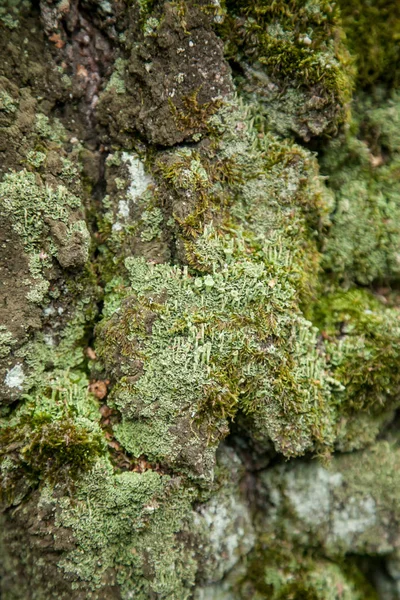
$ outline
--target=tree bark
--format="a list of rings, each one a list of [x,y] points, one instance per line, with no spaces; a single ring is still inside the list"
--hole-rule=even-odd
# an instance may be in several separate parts
[[[114,0],[6,1],[0,7],[0,590],[1,600],[96,599],[243,600],[247,599],[394,600],[400,597],[400,458],[397,426],[400,391],[400,252],[400,97],[397,90],[400,16],[397,2],[359,2],[240,0]]]

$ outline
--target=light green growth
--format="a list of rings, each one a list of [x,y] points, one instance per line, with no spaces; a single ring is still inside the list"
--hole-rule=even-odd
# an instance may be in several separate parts
[[[163,215],[160,209],[158,207],[143,212],[142,217],[144,228],[140,234],[143,241],[151,241],[155,238],[160,236],[161,232],[160,226],[164,219]]]
[[[330,357],[330,365],[335,377],[343,386],[339,394],[340,403],[339,408],[340,413],[371,409],[378,413],[397,400],[400,389],[400,378],[398,367],[400,356],[400,312],[397,308],[390,309],[381,304],[370,294],[362,290],[352,290],[329,295],[320,300],[315,310],[315,319],[325,339],[326,352]]]
[[[0,185],[0,200],[3,212],[13,218],[13,228],[23,240],[27,252],[31,252],[39,249],[44,227],[44,219],[52,219],[68,223],[71,211],[81,206],[80,199],[70,193],[67,188],[61,185],[54,189],[42,183],[39,176],[25,170],[19,172],[6,174]]]
[[[46,154],[40,151],[29,151],[27,155],[27,159],[30,165],[31,165],[36,168],[38,168],[45,162],[46,158]]]
[[[270,125],[283,135],[297,134],[308,141],[312,136],[336,132],[339,125],[347,119],[349,102],[351,98],[353,74],[348,53],[344,44],[339,11],[335,4],[327,0],[290,0],[268,1],[226,0],[227,16],[219,31],[226,42],[226,56],[242,65],[245,77],[238,77],[238,85],[245,94],[259,99],[270,120]]]
[[[61,157],[62,167],[60,174],[60,179],[64,182],[69,184],[73,184],[79,177],[81,169],[80,165],[73,162],[67,158]]]
[[[110,569],[116,569],[111,583],[118,583],[121,587],[121,599],[126,600],[133,597],[138,600],[146,600],[153,595],[161,599],[189,599],[197,567],[194,557],[194,551],[185,546],[185,529],[189,535],[188,527],[191,514],[191,502],[196,497],[195,490],[180,485],[180,480],[149,470],[141,474],[132,472],[114,473],[110,463],[104,460],[97,463],[94,469],[77,483],[76,502],[71,502],[67,497],[61,498],[57,512],[57,522],[59,526],[72,528],[78,547],[60,560],[60,568],[77,579],[73,587],[79,588],[82,580],[89,583],[91,588],[101,587]],[[179,537],[180,530],[184,534]]]
[[[108,194],[102,199],[103,213],[99,226],[104,242],[100,247],[101,259],[103,267],[103,278],[107,281],[115,277],[116,273],[125,273],[123,264],[124,257],[132,254],[144,256],[158,261],[167,260],[171,256],[166,241],[163,210],[156,204],[151,190],[155,186],[155,182],[149,173],[143,158],[135,152],[116,152],[109,156],[106,162],[108,189]]]
[[[288,542],[277,541],[267,549],[258,548],[254,558],[250,558],[248,570],[246,576],[247,582],[240,586],[239,597],[244,599],[251,591],[253,600],[261,600],[265,598],[272,600],[378,600],[378,595],[354,564],[348,561],[342,565],[334,563],[324,559],[301,553]]]
[[[54,479],[61,482],[77,475],[80,470],[89,470],[99,456],[106,452],[106,445],[99,424],[100,416],[97,403],[87,392],[88,380],[81,372],[70,372],[66,370],[43,374],[40,385],[24,398],[24,403],[14,412],[10,418],[0,423],[0,459],[3,475],[1,485],[1,491],[4,501],[11,504],[15,501],[14,493],[20,491],[19,482],[22,477],[32,485],[38,480]]]
[[[254,545],[254,535],[249,510],[238,489],[241,467],[238,457],[228,448],[221,451],[214,493],[212,498],[209,490],[198,491],[183,478],[169,475],[147,462],[143,472],[115,471],[107,458],[100,459],[89,472],[83,473],[75,480],[74,497],[61,493],[60,487],[42,486],[38,507],[46,506],[55,516],[55,534],[58,538],[57,527],[76,543],[73,549],[69,546],[59,562],[59,566],[73,581],[72,590],[86,591],[88,597],[101,595],[105,587],[118,585],[122,600],[136,599],[143,600],[153,597],[168,600],[190,600],[198,579],[207,581],[224,576]]]
[[[73,301],[73,305],[68,308],[68,320],[62,328],[58,327],[46,332],[38,332],[31,341],[14,350],[13,355],[18,362],[16,374],[20,378],[19,387],[24,394],[36,388],[38,381],[43,381],[48,375],[49,370],[53,368],[56,372],[85,371],[87,361],[84,350],[98,312],[96,301],[99,296],[99,290],[92,274],[86,268],[83,273],[78,276],[66,278],[64,285],[69,297]],[[63,309],[56,301],[57,308],[49,301],[44,311],[44,317],[53,319],[55,323],[62,317]]]
[[[324,266],[346,284],[355,281],[364,285],[376,280],[383,281],[398,279],[400,272],[400,188],[398,177],[400,154],[399,126],[400,122],[400,100],[396,93],[390,99],[377,101],[362,99],[356,104],[355,117],[351,131],[346,137],[332,141],[322,159],[322,173],[329,175],[328,184],[335,196],[332,219],[333,224],[326,242]]]
[[[128,61],[121,58],[117,58],[114,65],[114,69],[105,88],[105,92],[112,89],[118,94],[125,94],[126,92],[125,82],[124,79],[125,71],[128,65]]]
[[[29,301],[37,304],[41,304],[44,300],[46,296],[49,289],[50,285],[49,281],[38,275],[35,279],[37,280],[34,285],[26,295],[26,297]],[[29,285],[29,280],[27,280],[27,285]]]
[[[395,86],[399,83],[399,71],[398,67],[400,58],[399,40],[400,34],[400,6],[397,0],[371,0],[367,2],[360,0],[340,0],[339,4],[341,11],[343,26],[346,33],[348,46],[355,59],[357,70],[358,83],[361,88],[375,83],[384,81]]]
[[[20,12],[30,7],[29,0],[3,0],[0,6],[0,22],[8,29],[12,31],[18,28],[20,23],[18,17],[20,16]]]
[[[39,280],[30,293],[30,301],[41,302],[46,294],[48,283],[42,276],[44,268],[51,266],[51,258],[55,256],[64,267],[73,266],[77,263],[84,264],[88,257],[90,241],[90,236],[84,221],[76,219],[78,209],[82,208],[80,199],[71,193],[64,185],[60,185],[55,188],[43,183],[39,175],[24,170],[6,174],[0,184],[0,204],[3,214],[9,218],[15,231],[23,241],[25,250],[29,257],[30,272],[33,278]]]
[[[13,98],[4,90],[0,90],[0,111],[4,111],[5,113],[10,114],[15,113],[17,110],[17,106]]]
[[[152,36],[156,35],[160,22],[157,18],[153,17],[149,17],[144,23],[143,28],[145,38],[146,37]]]
[[[57,119],[50,120],[47,116],[41,113],[37,113],[35,121],[35,129],[39,136],[46,140],[58,143],[61,143],[66,140],[66,133],[64,128],[61,122]]]
[[[7,329],[4,325],[0,325],[0,358],[6,357],[11,352],[12,346],[15,342],[11,333]]]
[[[318,255],[315,245],[318,223],[327,210],[313,157],[299,147],[281,142],[269,135],[262,139],[247,120],[245,111],[229,107],[213,123],[214,130],[226,131],[203,153],[188,148],[164,153],[155,165],[159,181],[157,202],[169,197],[184,262],[191,268],[146,264],[145,259],[129,258],[124,262],[129,273],[129,287],[121,294],[125,298],[112,316],[98,327],[98,352],[108,371],[120,380],[113,393],[113,401],[124,418],[116,433],[122,444],[137,456],[141,454],[187,469],[198,476],[210,476],[213,444],[227,433],[226,419],[233,419],[239,411],[249,416],[251,429],[260,439],[272,438],[278,450],[288,456],[300,454],[318,444],[331,445],[333,436],[329,386],[324,377],[324,359],[317,350],[315,330],[301,315],[298,302],[311,294],[318,274]]]

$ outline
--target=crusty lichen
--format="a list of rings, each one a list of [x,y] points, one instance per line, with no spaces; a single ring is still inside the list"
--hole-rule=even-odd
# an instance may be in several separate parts
[[[398,479],[397,475],[399,452],[396,440],[379,442],[364,451],[335,456],[327,469],[315,463],[305,462],[292,465],[282,465],[264,472],[262,479],[266,492],[272,503],[262,523],[268,535],[275,536],[278,527],[282,537],[293,540],[301,547],[322,548],[325,555],[333,557],[343,556],[347,553],[389,556],[395,556],[398,548],[399,524]],[[388,521],[392,526],[386,528]]]

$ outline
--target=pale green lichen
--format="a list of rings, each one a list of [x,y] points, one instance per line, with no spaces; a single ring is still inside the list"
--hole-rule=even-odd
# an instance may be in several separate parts
[[[0,90],[0,111],[4,111],[6,113],[11,114],[16,112],[17,111],[17,107],[15,102],[13,98],[4,90]]]
[[[6,174],[0,184],[0,203],[4,215],[10,219],[14,231],[20,236],[29,259],[30,272],[33,278],[38,280],[29,294],[28,299],[34,302],[41,302],[46,294],[49,283],[43,276],[44,269],[51,266],[52,257],[56,257],[63,266],[83,265],[87,261],[90,242],[90,236],[84,221],[71,218],[76,210],[82,208],[81,200],[73,194],[62,184],[54,188],[44,183],[38,175],[25,170]]]
[[[105,89],[106,91],[112,89],[118,94],[126,94],[126,88],[124,78],[125,71],[128,65],[127,61],[121,58],[117,58],[115,62],[114,69]]]
[[[53,142],[58,143],[62,143],[66,138],[66,134],[65,129],[60,121],[57,119],[50,120],[47,116],[41,113],[37,113],[35,120],[35,129],[39,136],[44,139]]]
[[[190,515],[194,490],[181,488],[178,481],[149,470],[141,474],[129,472],[114,474],[110,464],[103,461],[86,477],[81,479],[77,492],[77,502],[73,505],[66,497],[62,501],[62,510],[58,512],[57,525],[71,527],[79,546],[62,560],[60,566],[66,572],[78,577],[77,588],[80,580],[88,581],[93,588],[101,585],[103,575],[112,567],[117,567],[116,583],[120,585],[121,597],[125,599],[133,597],[144,600],[154,593],[160,598],[189,598],[190,589],[193,585],[196,568],[194,555],[177,536]],[[152,577],[145,577],[143,573],[146,563]]]
[[[145,38],[146,37],[155,35],[160,24],[160,22],[157,18],[153,17],[149,17],[144,23],[143,28]]]
[[[315,330],[302,316],[299,307],[300,297],[307,297],[316,281],[318,258],[314,240],[317,234],[315,219],[322,218],[326,211],[323,194],[312,157],[298,147],[279,142],[273,136],[259,137],[246,120],[246,113],[230,107],[213,124],[225,132],[210,151],[200,154],[190,148],[166,153],[158,160],[157,169],[162,182],[158,197],[170,196],[183,258],[192,268],[149,264],[136,257],[124,261],[129,274],[129,285],[122,293],[123,302],[118,310],[98,328],[98,351],[108,371],[123,376],[113,393],[113,401],[123,415],[123,423],[115,431],[121,442],[136,455],[143,453],[157,460],[166,460],[203,476],[210,476],[213,443],[227,433],[226,419],[233,419],[238,412],[248,415],[257,436],[271,437],[280,451],[288,455],[300,454],[317,443],[331,445],[333,437],[329,386],[323,376],[324,358],[318,354]],[[187,208],[175,200],[174,194],[184,194]],[[229,205],[231,218],[224,210]]]
[[[7,329],[4,325],[0,325],[0,358],[6,357],[11,351],[12,347],[16,340],[13,337],[13,336]]]
[[[44,163],[46,159],[46,155],[44,152],[36,151],[29,151],[27,155],[27,159],[30,165],[31,165],[36,168],[38,168]]]

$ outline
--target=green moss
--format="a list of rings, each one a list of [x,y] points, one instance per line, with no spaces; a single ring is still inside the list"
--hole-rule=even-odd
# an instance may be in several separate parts
[[[355,58],[359,85],[363,87],[381,81],[385,81],[396,86],[399,80],[399,73],[397,67],[400,58],[398,41],[400,34],[400,8],[397,0],[370,0],[366,2],[359,0],[340,0],[338,4],[340,6],[343,24],[347,37],[348,46]]]
[[[335,132],[338,126],[347,119],[352,90],[352,70],[349,57],[344,44],[339,11],[336,5],[326,0],[299,1],[255,2],[228,0],[226,4],[228,13],[220,32],[227,42],[226,50],[227,56],[242,65],[245,77],[239,77],[238,82],[243,92],[259,98],[275,129],[285,136],[293,132],[308,140],[311,136]]]
[[[261,597],[267,597],[273,600],[378,600],[378,595],[354,564],[350,562],[340,565],[307,553],[303,554],[297,550],[289,542],[276,542],[269,550],[259,548],[253,559],[251,557],[246,579],[252,583]],[[242,583],[243,592],[246,588]]]
[[[319,326],[325,338],[326,349],[334,376],[344,387],[338,397],[344,396],[340,403],[339,411],[342,413],[348,411],[372,409],[379,412],[397,400],[400,387],[400,380],[398,370],[398,363],[400,356],[400,312],[396,309],[389,309],[380,303],[370,294],[360,289],[325,296],[319,303],[316,309],[315,316]]]
[[[346,284],[355,281],[364,285],[376,280],[383,282],[399,278],[400,263],[397,249],[400,243],[400,189],[398,181],[399,153],[398,123],[400,122],[399,101],[397,94],[385,99],[381,93],[374,99],[361,98],[355,108],[352,128],[346,137],[333,141],[323,156],[322,171],[329,176],[328,184],[334,193],[335,200],[332,217],[332,227],[326,242],[324,266]]]
[[[106,453],[106,445],[99,424],[100,417],[97,404],[87,391],[88,382],[85,376],[79,372],[57,371],[50,375],[43,375],[41,384],[25,398],[24,403],[14,412],[10,418],[0,423],[0,436],[1,444],[0,459],[3,471],[2,492],[8,502],[12,498],[21,477],[32,483],[38,480],[68,481],[69,477],[76,477],[80,471],[90,469],[99,456]]]

